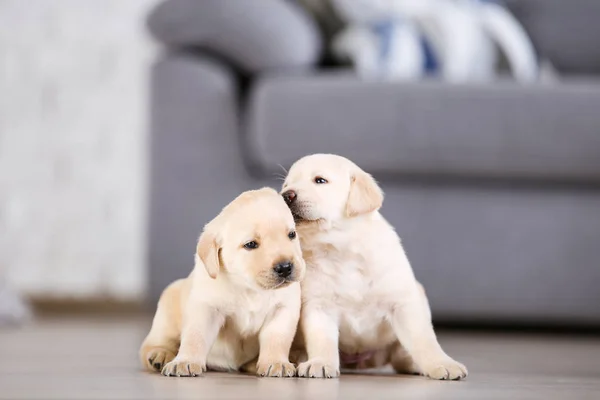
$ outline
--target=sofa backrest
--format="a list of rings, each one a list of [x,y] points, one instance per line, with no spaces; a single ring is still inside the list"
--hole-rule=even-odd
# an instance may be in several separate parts
[[[505,0],[504,2],[525,27],[541,57],[549,60],[559,72],[570,74],[589,74],[600,73],[600,0]]]

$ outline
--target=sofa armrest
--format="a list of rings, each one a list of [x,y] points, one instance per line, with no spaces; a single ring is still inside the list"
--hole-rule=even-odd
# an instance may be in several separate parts
[[[236,73],[226,65],[203,54],[193,55],[168,52],[159,56],[151,69],[150,112],[150,142],[149,173],[150,195],[147,252],[151,279],[149,288],[154,305],[162,291],[175,277],[187,276],[193,265],[193,250],[203,225],[207,223],[232,199],[253,185],[253,181],[249,179],[243,162],[239,131],[239,92]]]
[[[235,66],[248,73],[258,73],[268,69],[299,68],[314,65],[319,58],[322,46],[319,30],[314,22],[299,6],[287,0],[167,0],[157,6],[148,17],[148,26],[151,33],[157,40],[170,47],[199,47],[214,52],[232,62]]]

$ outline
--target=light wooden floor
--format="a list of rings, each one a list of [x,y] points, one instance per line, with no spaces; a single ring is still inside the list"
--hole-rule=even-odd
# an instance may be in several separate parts
[[[25,328],[0,330],[0,399],[163,399],[167,398],[222,399],[375,399],[538,399],[600,399],[600,338],[564,337],[549,337],[509,334],[472,334],[464,333],[440,334],[441,343],[449,353],[468,366],[471,376],[464,382],[438,382],[419,377],[387,375],[346,375],[338,380],[322,380],[259,378],[241,375],[209,373],[205,378],[168,378],[142,371],[138,365],[137,350],[149,324],[148,319],[114,320],[47,320]]]

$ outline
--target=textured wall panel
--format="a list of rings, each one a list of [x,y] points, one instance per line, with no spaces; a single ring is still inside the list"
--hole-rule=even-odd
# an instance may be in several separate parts
[[[0,267],[9,281],[18,289],[34,295],[83,296],[108,295],[123,298],[138,298],[145,290],[144,233],[145,228],[147,135],[146,131],[147,73],[153,47],[144,30],[144,16],[155,0],[0,0]]]

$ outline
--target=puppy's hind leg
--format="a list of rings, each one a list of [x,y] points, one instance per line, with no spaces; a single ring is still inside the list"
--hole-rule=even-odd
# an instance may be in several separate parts
[[[240,367],[240,371],[243,373],[247,374],[256,375],[258,371],[257,365],[258,357],[258,356],[252,360],[246,363]]]
[[[179,280],[174,282],[165,289],[158,303],[157,309],[150,332],[145,339],[140,349],[139,353],[142,364],[150,370],[160,372],[165,364],[171,361],[177,354],[180,342],[181,328],[181,296],[183,287],[186,283],[186,280]]]
[[[394,307],[392,318],[392,326],[400,342],[408,352],[422,374],[431,378],[443,380],[456,380],[465,378],[468,373],[465,366],[448,356],[442,349],[437,340],[431,321],[431,314],[427,299],[416,285],[409,299],[405,299]]]
[[[417,364],[413,360],[407,350],[403,348],[400,342],[395,342],[390,348],[390,362],[392,366],[396,373],[400,374],[417,375],[421,375],[422,373]]]

